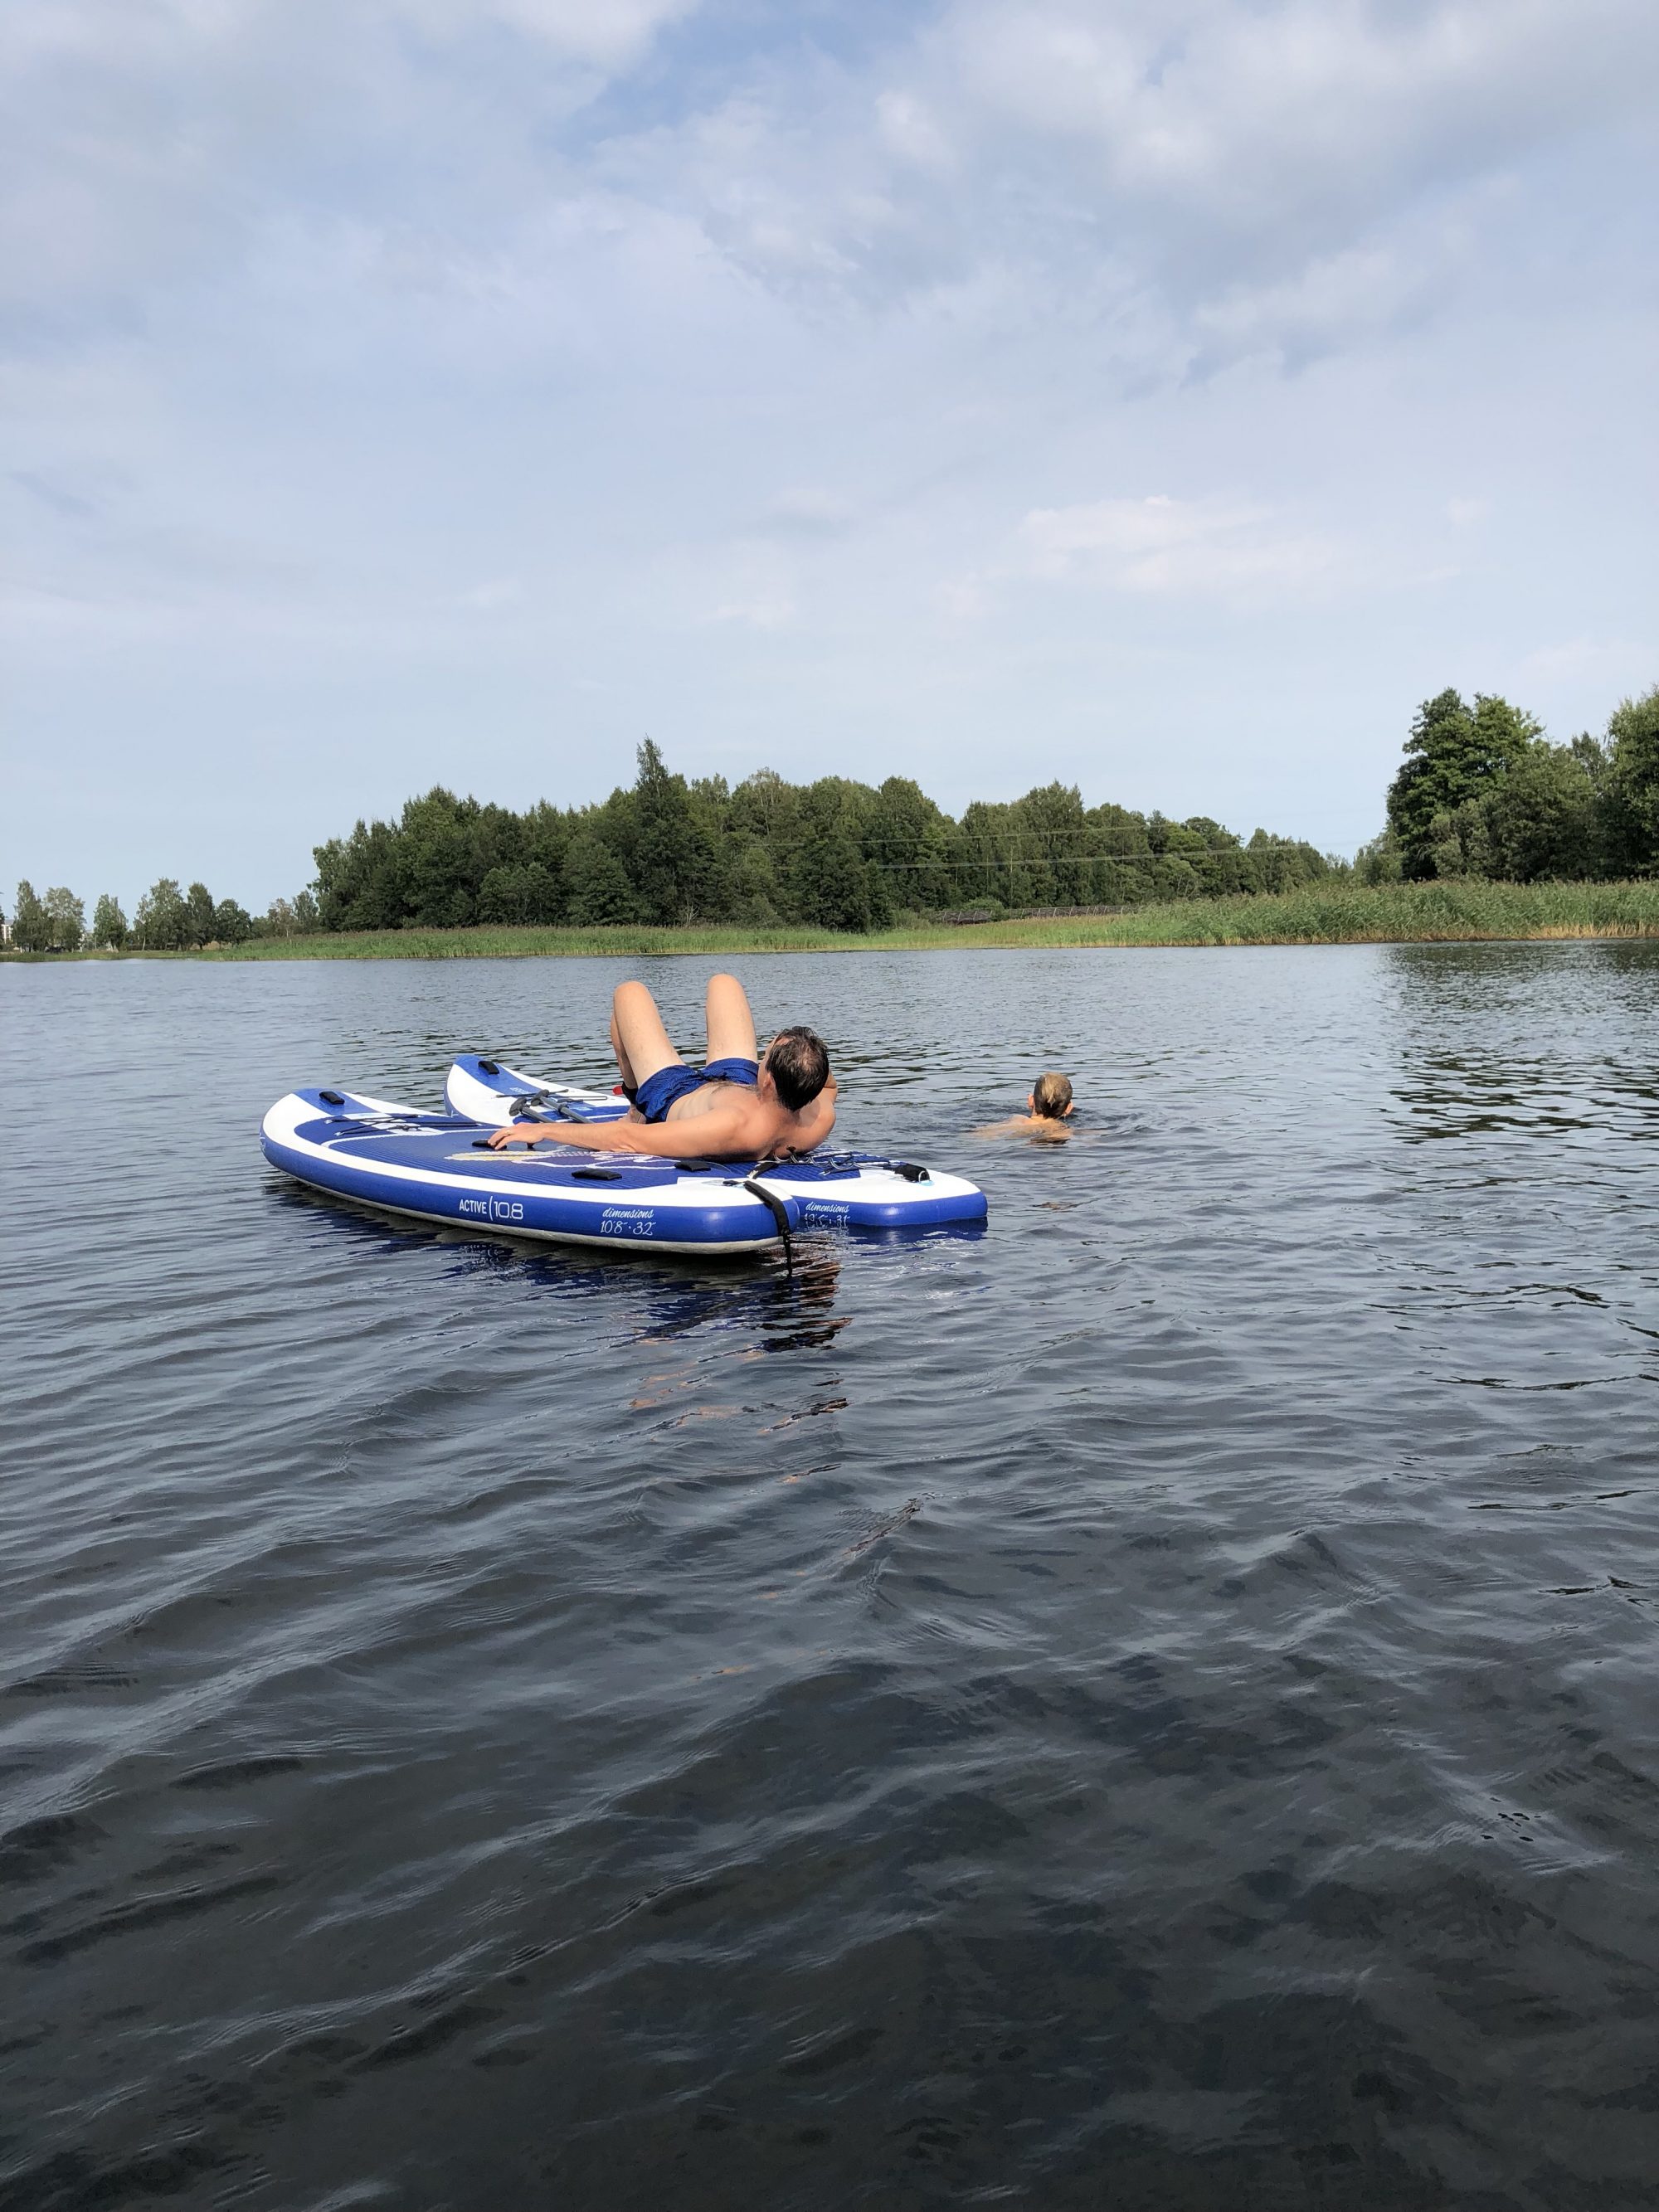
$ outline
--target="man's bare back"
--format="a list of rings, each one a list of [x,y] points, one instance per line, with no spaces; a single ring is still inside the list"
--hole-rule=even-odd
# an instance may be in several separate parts
[[[687,1153],[737,1160],[805,1152],[823,1142],[835,1125],[835,1085],[823,1046],[810,1030],[785,1030],[759,1055],[747,1000],[734,977],[711,978],[707,998],[708,1060],[705,1071],[690,1070],[672,1046],[650,992],[635,981],[619,986],[613,1002],[611,1037],[624,1087],[635,1102],[626,1120],[610,1123],[517,1123],[491,1134],[491,1146],[553,1141],[592,1151],[675,1157]]]
[[[1034,1114],[1011,1117],[1004,1121],[976,1128],[972,1134],[981,1137],[1020,1135],[1038,1142],[1066,1142],[1071,1133],[1060,1121]]]

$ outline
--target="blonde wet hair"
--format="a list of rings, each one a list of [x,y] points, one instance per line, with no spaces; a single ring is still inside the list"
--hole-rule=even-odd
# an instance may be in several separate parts
[[[1050,1071],[1040,1075],[1032,1090],[1032,1105],[1035,1114],[1040,1117],[1057,1119],[1062,1118],[1073,1100],[1073,1087],[1069,1078],[1060,1073]]]

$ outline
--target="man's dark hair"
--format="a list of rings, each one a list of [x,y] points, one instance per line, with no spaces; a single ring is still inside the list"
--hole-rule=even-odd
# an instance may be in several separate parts
[[[822,1092],[830,1073],[829,1054],[823,1041],[811,1028],[796,1025],[779,1032],[768,1049],[765,1062],[783,1105],[792,1112],[798,1112]]]

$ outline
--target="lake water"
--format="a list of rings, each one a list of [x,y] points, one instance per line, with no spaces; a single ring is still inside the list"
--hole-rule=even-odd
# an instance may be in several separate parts
[[[836,1054],[846,1140],[967,1171],[991,1198],[982,1235],[911,1243],[806,1237],[793,1285],[775,1261],[702,1264],[449,1240],[307,1196],[264,1167],[258,1116],[295,1082],[347,1084],[434,1105],[452,1048],[493,1048],[540,1073],[597,1079],[613,963],[38,966],[0,970],[10,1147],[0,1308],[8,1452],[0,1495],[0,2208],[718,2209],[1626,2207],[1659,2199],[1659,945],[1600,944],[770,958],[741,963],[761,1020],[813,1019]],[[974,1139],[1048,1064],[1073,1073],[1083,1110],[1065,1148]],[[642,968],[689,1044],[708,963]]]

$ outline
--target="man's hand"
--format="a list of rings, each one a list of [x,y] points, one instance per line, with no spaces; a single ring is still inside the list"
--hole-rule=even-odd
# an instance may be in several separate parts
[[[489,1148],[500,1150],[514,1144],[533,1145],[540,1141],[557,1139],[559,1132],[557,1126],[541,1122],[515,1122],[495,1130],[487,1139]]]
[[[651,1126],[633,1121],[602,1122],[515,1123],[493,1132],[487,1140],[491,1148],[499,1150],[509,1145],[547,1142],[591,1152],[667,1158],[692,1154],[738,1158],[755,1157],[759,1146],[752,1123],[753,1103],[727,1104],[701,1115]],[[809,1141],[815,1144],[829,1133],[827,1125],[815,1130]]]
[[[665,1128],[647,1128],[642,1123],[629,1121],[588,1123],[562,1121],[556,1122],[517,1122],[492,1132],[487,1141],[491,1148],[500,1150],[510,1145],[546,1143],[588,1152],[633,1153],[639,1152],[674,1153],[684,1149],[682,1139],[669,1135]]]

